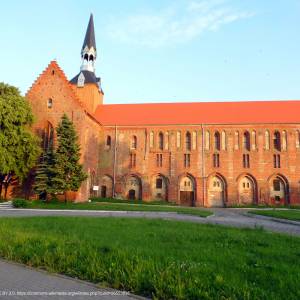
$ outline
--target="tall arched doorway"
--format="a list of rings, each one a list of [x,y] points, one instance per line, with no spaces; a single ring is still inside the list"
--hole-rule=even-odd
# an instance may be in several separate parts
[[[257,188],[256,183],[253,177],[249,175],[244,175],[239,178],[238,183],[238,198],[239,204],[245,205],[256,204],[257,202],[257,196],[256,198],[257,192]]]
[[[126,197],[129,200],[142,200],[142,186],[140,178],[139,178],[136,176],[132,175],[127,178],[126,183],[125,191]]]
[[[289,203],[289,187],[287,179],[281,175],[275,175],[270,178],[269,183],[269,188],[271,204],[275,204],[288,205]]]
[[[152,199],[155,200],[159,200],[168,201],[168,181],[166,177],[162,175],[159,174],[159,175],[153,177],[151,186],[152,194]]]
[[[213,207],[224,207],[225,203],[226,195],[226,186],[225,182],[221,176],[217,175],[214,175],[209,178],[208,183],[208,206]]]
[[[182,177],[179,183],[179,191],[180,205],[189,206],[194,206],[195,204],[195,181],[192,177],[188,176],[183,176],[185,177]]]
[[[106,175],[101,178],[100,187],[100,197],[103,198],[112,198],[113,196],[113,181],[111,177]]]

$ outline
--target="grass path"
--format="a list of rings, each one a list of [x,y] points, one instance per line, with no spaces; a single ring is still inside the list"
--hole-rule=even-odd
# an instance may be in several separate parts
[[[262,230],[243,229],[160,220],[99,218],[71,217],[27,217],[18,219],[0,218],[0,256],[12,260],[97,283],[157,299],[296,299],[300,299],[300,238],[268,233]]]
[[[257,210],[249,211],[249,213],[254,214],[271,217],[283,219],[286,219],[296,221],[300,221],[300,210],[277,210],[273,209],[275,210]]]
[[[121,211],[138,211],[161,212],[172,212],[176,213],[183,214],[193,215],[201,217],[206,217],[213,214],[211,211],[203,209],[186,207],[158,205],[138,204],[115,203],[105,202],[78,203],[46,203],[35,201],[28,203],[27,208],[52,209],[67,209],[86,210]]]

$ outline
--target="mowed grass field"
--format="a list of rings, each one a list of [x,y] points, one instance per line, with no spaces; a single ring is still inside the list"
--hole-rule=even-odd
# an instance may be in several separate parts
[[[277,218],[284,219],[292,220],[296,221],[300,221],[300,210],[290,209],[292,210],[277,210],[273,209],[275,210],[257,210],[249,211],[249,213],[260,215]]]
[[[21,262],[31,266],[37,267],[98,283],[102,286],[107,286],[128,291],[156,299],[260,299],[300,299],[300,238],[266,232],[260,229],[242,229],[162,220],[80,217],[28,217],[24,218],[0,218],[0,256],[10,260]]]
[[[160,212],[170,212],[184,214],[193,215],[201,217],[206,217],[213,214],[211,211],[203,209],[188,207],[170,206],[166,205],[152,204],[134,204],[124,203],[102,202],[80,203],[75,203],[67,202],[69,203],[57,202],[49,202],[33,201],[28,203],[27,208],[48,209],[63,209],[86,210],[91,210],[114,211],[137,211]]]

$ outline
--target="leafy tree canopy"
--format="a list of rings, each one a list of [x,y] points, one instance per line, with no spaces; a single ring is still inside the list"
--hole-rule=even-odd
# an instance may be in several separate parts
[[[33,122],[33,116],[29,105],[25,98],[21,96],[19,90],[12,86],[0,82],[0,174],[3,176],[10,175],[14,175],[22,180],[27,174],[30,169],[35,165],[37,158],[40,153],[39,140],[29,129]]]

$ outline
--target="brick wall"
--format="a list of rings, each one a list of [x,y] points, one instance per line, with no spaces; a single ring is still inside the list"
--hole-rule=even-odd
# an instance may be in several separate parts
[[[37,80],[27,94],[27,99],[31,104],[36,120],[33,130],[40,135],[50,122],[55,128],[65,112],[73,121],[79,136],[81,147],[81,160],[87,173],[96,175],[92,183],[90,177],[74,195],[75,201],[86,201],[90,194],[92,185],[100,185],[100,191],[92,194],[111,196],[114,192],[116,197],[123,198],[133,197],[149,201],[162,198],[182,205],[215,206],[258,203],[281,204],[300,204],[300,145],[299,136],[300,124],[256,124],[151,126],[102,126],[92,117],[97,103],[102,103],[102,95],[94,85],[86,85],[82,90],[70,84],[56,62],[52,62]],[[273,136],[275,131],[280,132],[282,143],[281,152],[273,148]],[[243,135],[245,131],[249,131],[250,149],[244,149]],[[220,149],[215,149],[215,131],[220,133]],[[280,167],[274,167],[274,155],[280,156]],[[243,155],[249,156],[249,167],[243,165]],[[266,146],[266,131],[269,131],[269,150]],[[218,156],[219,165],[213,165],[214,154]],[[51,98],[53,103],[52,108],[47,108],[47,101]],[[190,142],[186,143],[186,132],[190,132]],[[164,135],[162,146],[160,140],[160,134]],[[282,140],[286,133],[286,145]],[[133,143],[133,136],[138,143]],[[109,135],[110,142],[106,143]]]
[[[200,206],[218,205],[218,200],[222,199],[225,205],[259,203],[265,203],[274,204],[273,180],[277,176],[284,183],[285,197],[281,197],[277,203],[283,204],[287,201],[291,204],[300,204],[300,149],[296,141],[300,125],[283,124],[279,125],[269,124],[253,125],[230,125],[177,126],[133,127],[104,127],[104,140],[101,151],[102,160],[99,171],[99,178],[105,175],[116,178],[117,196],[124,198],[128,197],[128,190],[125,183],[132,174],[141,180],[142,199],[148,201],[154,199],[156,190],[152,179],[161,174],[166,180],[168,200],[180,203],[180,183],[186,175],[191,178],[194,185],[195,205]],[[287,142],[286,149],[278,151],[273,148],[273,134],[276,130],[281,133],[281,141],[284,131],[287,135]],[[221,140],[220,151],[215,150],[214,143],[214,134],[217,130],[222,137],[222,130],[226,135],[226,142],[225,149]],[[246,130],[250,135],[250,151],[244,149],[243,136]],[[191,132],[191,151],[186,151],[186,132]],[[159,132],[164,134],[164,150],[159,149]],[[274,168],[274,154],[280,155],[280,168]],[[213,154],[219,154],[219,167],[213,167]],[[243,167],[243,154],[249,155],[249,168]],[[266,149],[265,133],[267,129],[270,134],[269,145],[270,149]],[[190,154],[190,166],[184,166],[184,154]],[[137,149],[131,149],[131,143],[133,136],[137,136]],[[105,146],[105,140],[108,135],[112,137],[111,147]],[[131,154],[136,154],[136,166],[130,165]],[[162,154],[162,166],[157,166],[157,154]],[[206,145],[207,139],[204,134],[208,131],[210,135],[210,141],[209,150]],[[181,135],[180,147],[177,147],[177,137],[179,131]],[[239,145],[237,146],[235,141],[237,131],[239,135]],[[154,144],[151,148],[151,131],[154,135]],[[117,132],[117,139],[115,150],[115,136]],[[183,204],[187,204],[186,200],[182,199]]]

